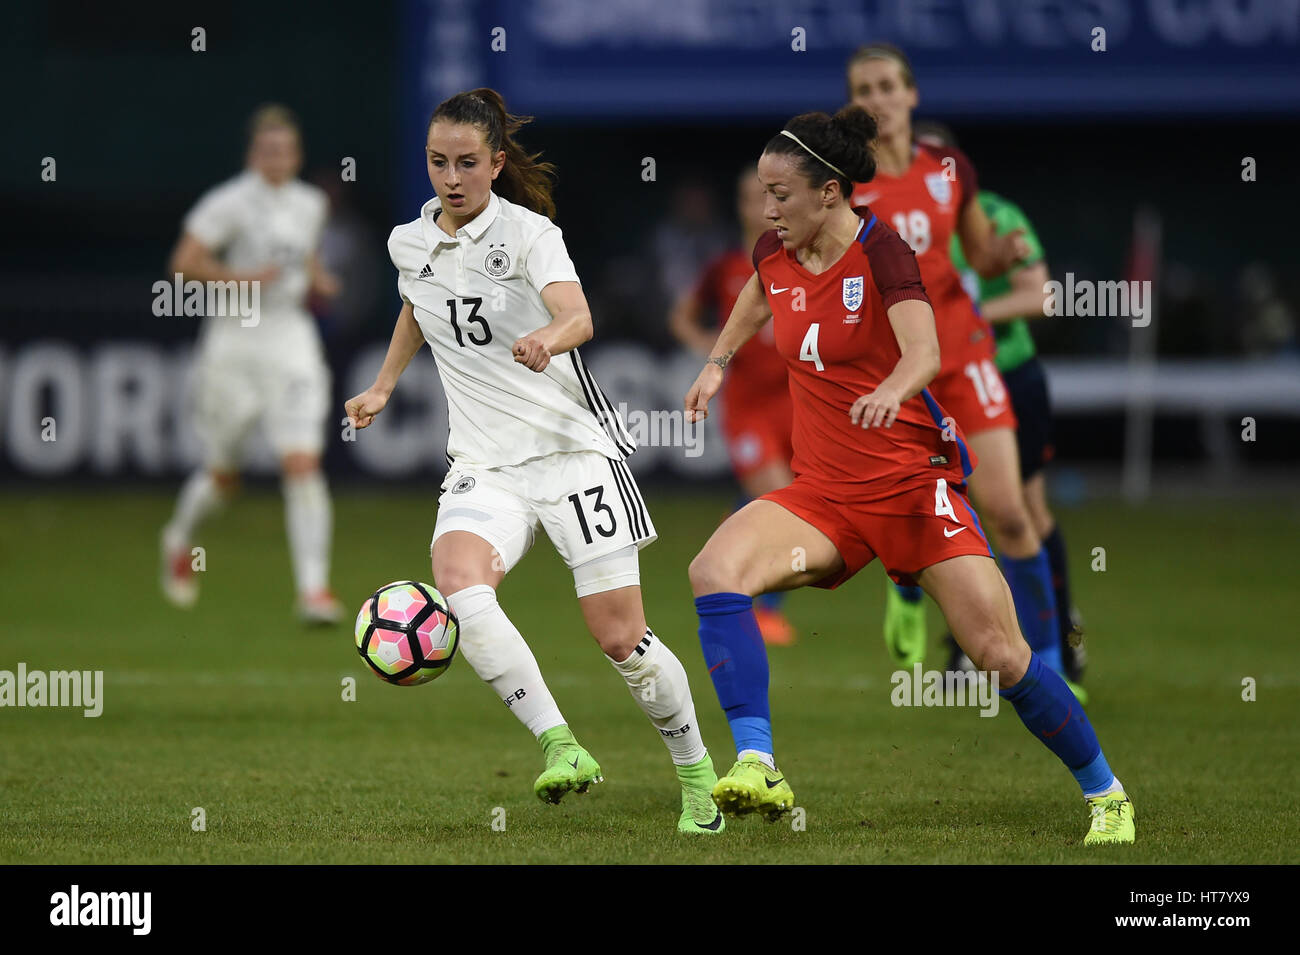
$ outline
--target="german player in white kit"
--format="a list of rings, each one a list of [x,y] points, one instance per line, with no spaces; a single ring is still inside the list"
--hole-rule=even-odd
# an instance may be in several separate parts
[[[635,447],[620,417],[584,365],[576,347],[592,338],[591,315],[559,228],[552,223],[551,166],[524,152],[511,135],[530,118],[510,116],[499,93],[485,88],[455,95],[438,106],[427,128],[427,170],[436,195],[422,207],[419,218],[393,230],[388,245],[404,303],[383,365],[372,388],[346,402],[346,413],[359,429],[368,426],[386,405],[404,368],[426,340],[435,357],[449,407],[448,472],[442,487],[431,549],[433,579],[460,621],[461,651],[468,663],[544,746],[545,768],[533,787],[539,798],[556,804],[569,791],[583,792],[603,778],[598,764],[574,737],[549,691],[529,646],[497,602],[497,586],[532,546],[540,526],[571,570],[586,626],[668,747],[682,789],[680,832],[720,833],[725,824],[709,796],[717,775],[701,738],[685,669],[645,621],[637,552],[657,537],[625,458]]]
[[[219,316],[205,317],[196,359],[195,396],[196,423],[203,449],[204,463],[184,484],[173,516],[162,532],[162,589],[178,606],[191,606],[197,598],[197,584],[191,565],[191,543],[198,527],[236,488],[241,446],[259,419],[281,464],[287,528],[300,617],[311,623],[332,623],[341,618],[342,608],[328,587],[333,510],[320,464],[330,399],[330,377],[315,320],[304,304],[309,291],[328,296],[338,293],[338,281],[318,266],[316,251],[327,212],[326,194],[296,178],[302,164],[301,132],[293,114],[281,105],[261,107],[252,117],[246,171],[206,192],[187,216],[169,270],[188,282],[257,283],[259,312],[249,319]]]

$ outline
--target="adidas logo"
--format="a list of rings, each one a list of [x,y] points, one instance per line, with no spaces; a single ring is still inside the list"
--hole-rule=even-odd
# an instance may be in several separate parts
[[[418,275],[419,280],[432,277],[433,271],[430,265],[426,263]]]

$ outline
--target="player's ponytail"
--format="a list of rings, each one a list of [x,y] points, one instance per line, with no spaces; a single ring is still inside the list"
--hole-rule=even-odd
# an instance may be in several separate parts
[[[504,165],[492,188],[499,196],[549,218],[555,216],[555,204],[552,196],[554,164],[538,161],[541,153],[529,154],[513,139],[513,134],[532,120],[532,116],[518,116],[507,113],[502,95],[492,88],[479,88],[452,96],[439,105],[431,117],[429,127],[439,120],[472,125],[483,132],[485,141],[493,154],[503,149],[506,153]]]
[[[869,182],[876,172],[873,143],[878,133],[874,117],[857,105],[847,105],[832,116],[822,112],[805,113],[795,117],[785,124],[784,131],[771,139],[764,149],[765,153],[791,156],[811,185],[817,187],[832,178],[839,183],[842,197],[846,199],[851,195],[854,183]]]

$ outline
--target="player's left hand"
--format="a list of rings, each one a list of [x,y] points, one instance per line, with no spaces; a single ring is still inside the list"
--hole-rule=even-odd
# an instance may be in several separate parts
[[[337,297],[342,291],[342,281],[334,274],[323,269],[321,269],[314,273],[311,292],[314,294],[327,299]]]
[[[550,349],[535,335],[530,335],[518,339],[513,346],[513,353],[515,361],[524,365],[534,372],[542,372],[549,364],[551,357]]]
[[[891,427],[900,409],[900,396],[885,388],[879,388],[870,394],[859,397],[850,409],[850,417],[853,424],[864,428],[877,427]]]
[[[1030,248],[1023,236],[1025,229],[1018,228],[994,238],[994,250],[998,267],[997,274],[1001,274],[1009,270],[1013,265],[1026,259],[1030,253]]]

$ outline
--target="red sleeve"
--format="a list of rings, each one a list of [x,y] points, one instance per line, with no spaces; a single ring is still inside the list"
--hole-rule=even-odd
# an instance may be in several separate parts
[[[931,304],[922,282],[915,254],[908,244],[890,227],[878,220],[863,244],[873,278],[886,309],[901,301],[915,299]]]
[[[774,229],[763,233],[757,241],[754,247],[752,259],[755,270],[757,273],[760,261],[779,251],[783,246]]]
[[[717,296],[718,274],[724,257],[719,256],[707,264],[697,281],[692,291],[692,296],[704,306],[717,308]]]
[[[947,167],[946,159],[952,158],[956,183],[956,187],[960,195],[958,206],[959,213],[964,212],[967,205],[976,198],[979,190],[977,173],[969,158],[961,151],[952,146],[943,147],[920,144],[923,149],[936,158]]]

